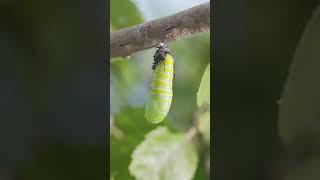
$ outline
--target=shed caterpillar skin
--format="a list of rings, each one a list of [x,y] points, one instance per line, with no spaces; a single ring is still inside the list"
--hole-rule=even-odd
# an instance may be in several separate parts
[[[170,51],[165,44],[161,44],[158,46],[154,56],[154,62],[152,68],[154,70],[153,75],[153,79],[151,85],[151,90],[148,101],[145,108],[145,116],[148,121],[152,123],[158,123],[162,121],[167,115],[169,111],[171,105],[173,93],[172,88],[173,84],[174,72],[174,60],[170,53]]]

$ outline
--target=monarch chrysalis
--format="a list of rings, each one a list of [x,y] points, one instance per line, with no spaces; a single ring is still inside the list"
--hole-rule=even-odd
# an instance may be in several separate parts
[[[152,123],[157,123],[163,120],[166,116],[170,108],[173,94],[172,87],[172,83],[174,75],[174,60],[170,53],[170,51],[165,44],[162,43],[158,46],[154,56],[154,62],[152,68],[154,70],[153,75],[153,79],[151,85],[151,90],[148,101],[146,105],[145,112],[145,118]]]

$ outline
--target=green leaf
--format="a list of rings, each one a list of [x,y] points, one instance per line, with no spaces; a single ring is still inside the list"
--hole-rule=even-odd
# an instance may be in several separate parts
[[[297,48],[286,84],[285,90],[280,101],[279,116],[279,133],[285,143],[288,144],[294,143],[299,139],[306,142],[313,139],[320,139],[319,129],[315,127],[320,127],[320,80],[319,82],[320,73],[320,6],[319,6],[306,27],[301,40]]]
[[[200,117],[198,123],[198,127],[201,134],[203,138],[208,145],[210,144],[210,111],[207,111],[200,115]]]
[[[201,81],[198,93],[197,94],[197,105],[200,107],[206,105],[210,105],[210,64],[209,64],[206,69]]]
[[[188,180],[192,179],[195,173],[197,167],[198,161],[198,156],[195,148],[193,144],[185,138],[184,134],[180,133],[174,133],[170,132],[167,128],[163,127],[159,127],[146,135],[145,139],[135,150],[132,155],[132,160],[129,167],[130,173],[138,180]]]
[[[129,173],[128,167],[131,160],[131,155],[137,145],[144,139],[144,135],[153,129],[155,127],[151,124],[145,122],[144,115],[144,108],[134,108],[124,107],[119,113],[114,116],[114,125],[118,128],[123,132],[123,137],[120,139],[115,138],[114,136],[110,136],[110,174],[114,176],[115,179],[122,180],[130,180],[134,179]]]
[[[111,0],[110,5],[110,21],[113,26],[113,30],[119,29],[131,26],[142,23],[144,21],[143,20],[135,5],[130,1],[128,0]]]

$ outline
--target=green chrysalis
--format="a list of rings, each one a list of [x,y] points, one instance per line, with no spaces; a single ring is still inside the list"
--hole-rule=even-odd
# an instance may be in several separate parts
[[[149,122],[154,123],[158,123],[162,121],[166,117],[171,105],[172,98],[173,94],[172,87],[173,83],[172,83],[174,75],[174,60],[170,53],[168,48],[165,44],[161,44],[158,46],[154,56],[154,62],[152,68],[154,70],[153,75],[153,79],[151,85],[151,90],[148,101],[146,105],[145,112],[145,116]]]

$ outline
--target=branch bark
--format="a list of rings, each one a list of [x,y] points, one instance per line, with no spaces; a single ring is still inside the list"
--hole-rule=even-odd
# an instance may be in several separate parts
[[[210,3],[208,2],[203,4],[202,4],[180,12],[172,15],[155,20],[142,24],[123,29],[110,33],[110,58],[117,57],[126,57],[130,55],[135,52],[151,48],[156,46],[160,43],[166,43],[177,40],[190,37],[210,30]]]

